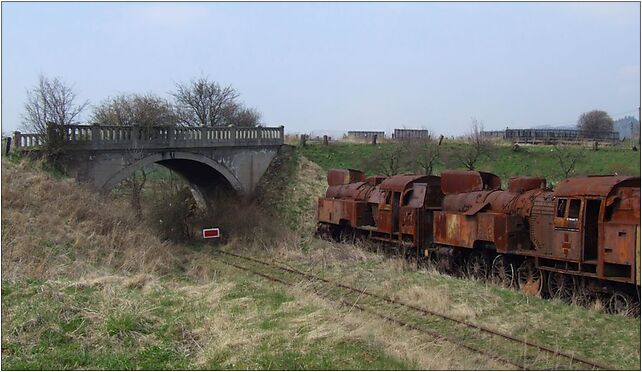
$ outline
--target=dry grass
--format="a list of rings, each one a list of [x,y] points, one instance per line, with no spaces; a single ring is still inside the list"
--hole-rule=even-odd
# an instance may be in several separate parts
[[[476,370],[481,368],[494,369],[503,369],[501,365],[467,352],[446,341],[438,341],[431,337],[413,330],[401,328],[374,315],[363,313],[356,309],[341,309],[334,303],[310,294],[311,290],[304,283],[289,290],[298,300],[291,305],[315,304],[320,310],[291,319],[293,326],[315,324],[314,329],[305,336],[308,340],[323,339],[331,339],[335,342],[350,340],[367,340],[382,345],[387,352],[402,360],[410,360],[423,370],[430,370],[459,369]],[[453,347],[457,349],[459,354],[452,354]]]
[[[639,320],[600,313],[597,304],[591,309],[523,295],[511,290],[496,287],[488,283],[457,278],[441,274],[431,269],[418,271],[399,258],[381,259],[365,251],[366,260],[348,263],[343,261],[329,262],[327,257],[324,266],[311,266],[305,257],[299,259],[294,255],[286,256],[294,268],[312,268],[312,272],[332,280],[376,293],[384,294],[407,303],[465,320],[546,345],[621,368],[631,368],[639,365]]]
[[[107,273],[114,269],[128,273],[167,273],[176,266],[176,253],[180,252],[181,248],[159,240],[134,219],[127,206],[112,203],[70,179],[54,179],[52,175],[35,170],[33,165],[25,161],[11,163],[2,159],[2,275],[4,280],[25,277],[44,279],[49,278],[80,278],[96,271]]]

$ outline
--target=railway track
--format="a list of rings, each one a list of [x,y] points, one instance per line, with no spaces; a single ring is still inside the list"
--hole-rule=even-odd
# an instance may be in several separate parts
[[[613,370],[614,368],[559,350],[507,334],[444,314],[409,304],[362,289],[331,281],[321,277],[273,262],[269,262],[221,250],[217,258],[225,264],[286,286],[293,286],[305,281],[317,295],[349,308],[353,308],[373,315],[395,324],[411,329],[428,336],[435,340],[451,343],[472,353],[478,354],[504,364],[511,369],[544,369]]]

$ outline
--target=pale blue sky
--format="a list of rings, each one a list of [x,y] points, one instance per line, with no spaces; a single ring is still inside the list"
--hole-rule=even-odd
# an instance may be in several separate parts
[[[617,117],[636,113],[640,100],[640,3],[216,3],[2,3],[2,8],[2,130],[6,133],[19,127],[27,88],[35,83],[39,74],[60,78],[74,86],[80,97],[94,104],[111,95],[133,92],[153,92],[166,97],[176,83],[203,75],[238,88],[245,103],[262,111],[265,123],[286,126],[286,131],[392,130],[397,127],[424,127],[451,136],[468,131],[472,116],[484,122],[487,129],[573,123],[583,111],[600,108]]]

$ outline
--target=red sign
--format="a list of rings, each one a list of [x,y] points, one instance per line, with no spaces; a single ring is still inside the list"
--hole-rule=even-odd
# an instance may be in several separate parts
[[[216,238],[220,237],[220,233],[219,228],[210,228],[208,229],[203,229],[203,238],[205,239],[212,238]]]

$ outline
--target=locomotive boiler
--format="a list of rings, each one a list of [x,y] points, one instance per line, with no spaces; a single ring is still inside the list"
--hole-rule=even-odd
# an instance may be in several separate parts
[[[610,311],[622,311],[639,306],[640,271],[640,178],[623,176],[592,176],[571,178],[560,182],[554,190],[546,188],[546,179],[535,177],[514,177],[508,180],[506,190],[502,190],[500,178],[491,173],[472,171],[443,171],[441,176],[403,175],[388,177],[375,176],[366,178],[362,172],[354,170],[330,170],[328,174],[328,189],[325,197],[318,200],[318,215],[319,231],[340,239],[368,238],[414,252],[418,258],[428,258],[444,271],[459,273],[478,279],[488,278],[501,285],[518,288],[525,293],[555,297],[568,301],[572,298],[601,296]]]

